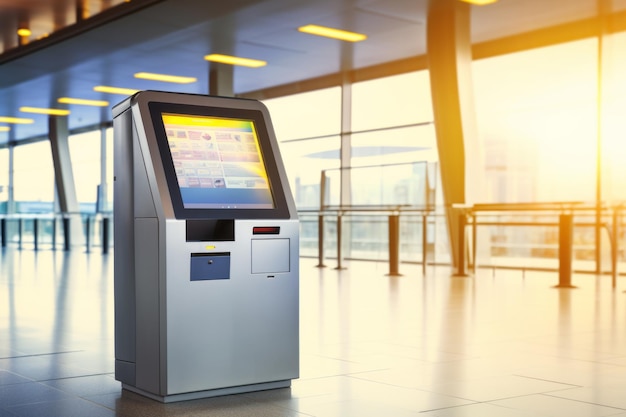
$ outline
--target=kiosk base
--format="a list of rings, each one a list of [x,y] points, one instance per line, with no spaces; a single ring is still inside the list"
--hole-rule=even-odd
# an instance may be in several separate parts
[[[239,386],[222,388],[209,390],[185,393],[162,396],[154,394],[126,384],[122,384],[122,388],[160,402],[164,403],[168,403],[191,400],[236,394],[259,391],[283,388],[287,388],[291,386],[291,380],[282,380],[284,381],[279,381]]]

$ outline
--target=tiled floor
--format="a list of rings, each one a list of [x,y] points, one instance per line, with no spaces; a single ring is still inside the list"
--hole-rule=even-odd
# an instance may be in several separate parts
[[[425,278],[419,265],[401,265],[402,277],[386,277],[387,264],[348,262],[346,270],[316,269],[313,260],[301,259],[301,376],[291,388],[164,405],[122,390],[113,376],[113,302],[112,255],[89,254],[7,249],[0,253],[0,416],[92,417],[109,416],[360,416],[516,417],[543,416],[626,416],[626,283],[621,279],[616,290],[611,289],[610,277],[574,276],[575,289],[555,289],[557,274],[482,270],[474,278],[450,278],[447,267],[430,268]]]

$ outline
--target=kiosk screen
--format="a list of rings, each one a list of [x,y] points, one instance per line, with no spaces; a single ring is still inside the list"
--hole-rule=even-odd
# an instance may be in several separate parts
[[[176,218],[288,218],[289,214],[265,120],[260,111],[245,109],[204,107],[150,102],[150,110]]]
[[[268,181],[267,173],[260,149],[255,125],[252,120],[247,120],[163,113],[162,117],[180,191],[183,205],[187,209],[218,208],[252,208],[265,209],[274,207]]]

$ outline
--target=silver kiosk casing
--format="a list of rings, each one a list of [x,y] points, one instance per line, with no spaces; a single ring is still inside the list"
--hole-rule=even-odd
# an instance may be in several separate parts
[[[295,207],[267,109],[259,101],[198,95],[144,91],[130,97],[113,108],[114,128],[115,357],[115,376],[124,388],[162,402],[177,401],[290,386],[291,380],[299,377],[299,226]],[[224,114],[243,110],[260,115],[266,129],[261,136],[264,163],[274,166],[270,179],[274,198],[280,197],[281,213],[264,215],[262,210],[219,209],[214,216],[211,210],[187,210],[191,217],[176,212],[174,190],[166,177],[169,162],[159,150],[158,135],[162,135],[155,113],[150,110],[151,103],[183,109],[190,106],[198,112],[219,110]]]

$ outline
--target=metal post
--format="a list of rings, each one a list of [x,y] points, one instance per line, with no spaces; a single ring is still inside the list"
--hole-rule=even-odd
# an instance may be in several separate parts
[[[36,218],[33,218],[33,230],[34,246],[34,250],[37,251],[38,249],[38,218],[34,217]]]
[[[573,239],[573,214],[561,214],[559,217],[559,283],[555,288],[574,288],[571,283],[572,267]]]
[[[57,226],[57,218],[58,217],[54,216],[52,218],[52,246],[53,250],[56,250]]]
[[[422,216],[422,272],[425,277],[426,272],[428,253],[428,246],[427,248],[428,243],[427,234],[428,218],[426,213],[423,213]]]
[[[85,240],[86,252],[90,252],[90,248],[91,244],[90,239],[91,233],[90,229],[91,221],[90,217],[87,214],[85,221],[85,231],[86,235],[85,236]]]
[[[618,271],[618,258],[619,252],[618,248],[619,240],[619,207],[614,207],[613,210],[612,220],[611,245],[611,261],[612,283],[612,288],[616,288]]]
[[[472,261],[471,265],[472,273],[476,275],[476,270],[477,248],[477,224],[476,213],[472,212],[471,216],[471,220],[472,226],[471,224],[472,236],[471,257]]]
[[[4,217],[0,219],[1,235],[1,243],[2,247],[6,247],[7,241],[6,242],[7,235],[6,230],[7,224],[6,217],[5,219]]]
[[[69,251],[70,247],[70,218],[68,217],[64,217],[62,218],[63,224],[64,245],[64,251]]]
[[[337,218],[337,267],[334,269],[341,270],[339,269],[344,269],[342,266],[342,214],[340,213]]]
[[[399,214],[393,214],[388,216],[388,227],[389,249],[389,276],[402,276],[399,272],[399,249],[400,235],[399,231],[400,227],[399,226]]]
[[[324,263],[324,217],[321,213],[318,216],[318,263],[316,266],[320,268],[327,267]]]
[[[18,221],[18,249],[22,250],[22,240],[23,236],[22,229],[22,218],[19,218]]]
[[[454,276],[460,277],[464,277],[468,276],[466,269],[466,249],[467,251],[466,242],[466,230],[467,220],[466,215],[464,212],[458,215],[458,261],[457,270]]]
[[[109,218],[105,216],[102,220],[102,251],[103,255],[108,253],[109,245]]]

